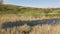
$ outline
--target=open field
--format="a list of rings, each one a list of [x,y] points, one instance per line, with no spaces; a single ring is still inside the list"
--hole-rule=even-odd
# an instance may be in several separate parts
[[[60,22],[58,24],[54,24],[54,25],[48,25],[49,24],[35,25],[35,26],[30,26],[26,24],[23,25],[22,24],[20,24],[20,22],[19,21],[33,21],[33,20],[45,20],[45,19],[55,19],[55,18],[58,18],[59,19],[60,18],[60,8],[31,8],[31,7],[22,7],[22,6],[15,6],[15,5],[0,5],[0,34],[60,34]],[[12,25],[13,24],[14,27],[11,28],[7,28],[8,26],[7,25],[10,25],[9,27],[11,27]],[[18,26],[16,26],[16,23],[18,23]],[[3,27],[3,25],[5,26],[6,25],[6,28]],[[11,24],[11,22],[13,23]],[[34,22],[34,24],[36,23]],[[19,25],[21,25],[20,27]],[[53,21],[56,22],[56,21]],[[15,22],[17,22],[15,23]],[[18,23],[19,22],[19,23]],[[25,23],[25,22],[24,22]],[[7,24],[7,25],[6,25]],[[2,27],[3,27],[3,28]]]

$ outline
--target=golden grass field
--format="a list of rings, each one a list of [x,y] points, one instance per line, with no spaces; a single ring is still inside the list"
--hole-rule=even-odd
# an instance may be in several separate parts
[[[60,34],[60,25],[48,25],[48,24],[40,26],[41,25],[38,25],[33,27],[29,27],[29,26],[25,24],[25,25],[19,27],[15,27],[6,29],[0,29],[0,34]],[[30,30],[31,30],[31,31],[30,32]]]
[[[10,28],[4,29],[1,28],[2,23],[6,22],[10,22],[8,21],[12,22],[16,22],[22,20],[28,20],[28,18],[31,20],[39,19],[40,18],[35,18],[31,19],[33,18],[31,17],[25,18],[27,17],[24,18],[23,16],[19,17],[21,16],[16,16],[14,13],[13,15],[9,14],[10,15],[0,15],[0,34],[60,34],[60,24],[52,25],[47,25],[49,24],[41,25],[43,26],[38,25],[31,27],[26,24],[22,26]],[[45,17],[44,16],[44,18],[45,18]],[[59,17],[58,16],[58,18],[59,18]],[[42,19],[42,18],[41,17],[41,19]]]

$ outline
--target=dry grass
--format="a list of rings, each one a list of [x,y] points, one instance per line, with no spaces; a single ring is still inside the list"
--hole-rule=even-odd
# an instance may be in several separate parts
[[[24,34],[24,32],[27,33],[30,31],[30,26],[27,26],[25,23],[25,25],[17,27],[10,28],[6,29],[0,29],[0,34]]]
[[[33,27],[33,30],[29,33],[32,34],[60,34],[60,25],[53,25],[55,26],[49,25],[43,25],[41,26],[37,26]]]
[[[44,16],[40,17],[28,16],[21,16],[14,14],[4,14],[6,15],[2,14],[4,15],[0,15],[0,22],[10,22],[8,21],[12,22],[21,21],[27,21],[38,20],[49,19],[60,18],[60,17],[54,16],[56,17],[46,17]]]
[[[10,28],[6,29],[0,29],[0,34],[60,34],[60,25],[59,24],[55,25],[47,25],[49,24],[41,25],[43,26],[38,25],[31,27],[25,24],[25,25],[17,27]],[[14,22],[22,20],[25,20],[23,19],[27,20],[33,20],[37,19],[37,18],[31,17],[31,16],[27,18],[26,18],[27,16],[26,17],[22,16],[18,16],[14,14],[13,15],[12,14],[8,15],[2,15],[4,16],[0,15],[1,16],[0,21],[0,27],[2,23],[5,22],[10,22],[8,21]],[[44,16],[44,18],[45,18],[45,17]],[[40,18],[40,19],[41,19],[42,18]],[[38,18],[38,19],[39,19],[39,18]]]
[[[37,25],[33,27],[31,27],[25,24],[25,25],[19,27],[15,27],[6,29],[0,29],[0,34],[60,34],[60,25],[50,25],[46,24],[41,26],[39,25]]]
[[[6,29],[0,29],[0,34],[60,34],[60,25],[50,25],[46,24],[41,26],[39,25],[38,25],[31,27],[25,24],[25,25],[17,27],[10,28]]]

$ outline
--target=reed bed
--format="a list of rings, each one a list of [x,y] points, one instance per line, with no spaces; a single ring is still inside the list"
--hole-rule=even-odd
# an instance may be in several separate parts
[[[0,29],[0,34],[60,34],[60,25],[50,25],[46,24],[41,26],[39,25],[38,25],[31,27],[25,24],[25,25],[17,27],[10,28],[4,29]]]
[[[45,24],[47,25],[38,26],[40,25],[33,27],[33,30],[29,33],[32,34],[60,34],[60,26],[59,28],[60,25],[51,25]]]
[[[4,15],[0,15],[0,22],[3,22],[1,23],[6,22],[10,22],[8,21],[12,22],[21,21],[27,21],[38,20],[49,19],[60,18],[60,17],[56,16],[52,17],[47,16],[49,17],[42,16],[41,18],[41,16],[37,17],[31,16],[24,16],[13,14],[4,14],[6,15],[2,14]]]
[[[0,21],[0,34],[60,34],[60,24],[53,25],[43,24],[42,26],[40,25],[33,26],[31,27],[26,24],[23,25],[18,27],[9,28],[5,29],[2,29],[1,26],[4,22],[10,22],[8,21],[12,22],[16,22],[21,20],[25,20],[23,19],[28,20],[31,19],[29,20],[35,20],[36,18],[29,16],[31,17],[26,18],[27,16],[26,17],[22,16],[18,16],[14,14],[13,15],[9,14],[11,15],[4,15],[2,16],[1,14],[0,18],[1,16]],[[44,16],[44,18],[45,18],[45,17]],[[35,19],[32,19],[33,18]],[[39,19],[39,18],[38,17],[38,19]],[[41,18],[40,17],[40,19],[41,19]],[[29,19],[28,19],[28,18],[29,18]]]

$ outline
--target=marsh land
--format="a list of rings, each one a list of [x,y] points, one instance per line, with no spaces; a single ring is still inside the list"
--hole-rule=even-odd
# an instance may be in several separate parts
[[[60,34],[60,8],[39,8],[25,7],[21,6],[11,5],[5,4],[7,5],[3,4],[5,5],[0,5],[0,34]]]

